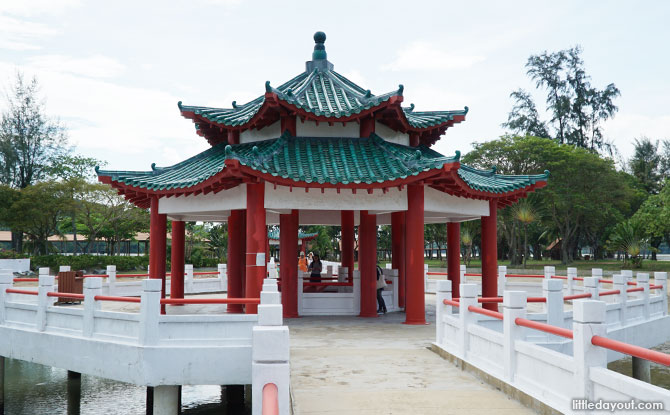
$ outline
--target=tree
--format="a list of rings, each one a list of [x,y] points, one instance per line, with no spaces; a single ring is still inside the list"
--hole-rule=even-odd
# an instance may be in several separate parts
[[[652,259],[656,260],[656,251],[663,241],[670,245],[670,186],[666,183],[658,194],[649,196],[642,204],[632,217],[631,220],[634,224],[642,227],[648,240],[652,248]]]
[[[659,142],[653,143],[648,137],[642,137],[634,140],[634,154],[629,162],[630,173],[638,179],[648,193],[653,194],[658,193],[661,176],[660,172],[661,164],[661,157],[658,153]]]
[[[592,87],[581,57],[582,49],[577,46],[572,48],[550,53],[546,51],[537,55],[531,55],[526,63],[527,75],[535,82],[536,88],[545,90],[547,110],[552,116],[550,122],[553,129],[553,138],[561,144],[569,144],[595,151],[604,151],[611,153],[612,149],[603,137],[601,124],[615,114],[618,109],[613,100],[621,94],[614,84],[610,84],[602,90]],[[522,90],[518,90],[510,95],[516,103],[508,117],[508,121],[502,125],[515,133],[545,137],[551,136],[544,122],[540,120],[535,104],[530,94]]]
[[[7,102],[6,109],[2,114],[0,122],[0,184],[8,185],[15,188],[22,189],[47,177],[50,167],[57,163],[58,158],[69,151],[65,128],[57,121],[46,116],[43,101],[38,97],[39,86],[35,77],[27,83],[21,73],[17,73],[15,82],[6,97]],[[22,251],[23,236],[13,229],[12,239],[14,250]]]
[[[527,259],[529,254],[528,247],[528,226],[539,219],[539,213],[537,208],[530,199],[522,199],[514,205],[512,209],[514,217],[523,227],[524,231],[523,260],[523,268],[526,269]]]
[[[618,224],[614,230],[608,242],[608,247],[613,250],[622,251],[626,254],[625,261],[630,258],[632,265],[637,268],[641,266],[642,259],[640,255],[642,251],[646,246],[648,242],[643,226],[638,222],[629,220]]]

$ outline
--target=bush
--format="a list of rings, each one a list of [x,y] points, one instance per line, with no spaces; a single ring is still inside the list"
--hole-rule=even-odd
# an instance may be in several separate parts
[[[31,257],[31,268],[36,270],[40,267],[48,267],[55,270],[62,265],[69,265],[74,270],[82,270],[105,269],[107,265],[116,265],[118,271],[146,270],[149,260],[149,256],[103,256],[83,255],[75,256],[53,255],[44,255],[42,256],[35,256]]]

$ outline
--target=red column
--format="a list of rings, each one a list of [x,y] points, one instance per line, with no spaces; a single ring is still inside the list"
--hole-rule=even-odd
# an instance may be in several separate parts
[[[392,224],[392,268],[398,270],[398,302],[399,307],[405,307],[405,211],[402,212],[394,212],[391,214]]]
[[[341,211],[341,235],[342,241],[341,250],[341,262],[343,267],[348,267],[348,277],[349,281],[352,281],[354,268],[354,212],[350,210]]]
[[[375,132],[375,121],[374,117],[370,116],[371,117],[366,117],[361,119],[360,122],[360,137],[364,138],[368,138],[371,134]]]
[[[243,236],[246,232],[245,211],[241,210],[232,210],[231,214],[228,218],[228,258],[227,271],[228,275],[227,298],[243,298],[244,279],[243,277],[244,271],[244,263],[242,262],[245,251]],[[239,313],[243,312],[243,306],[239,304],[231,304],[227,306],[227,312],[232,313]]]
[[[228,131],[227,140],[228,140],[228,144],[239,144],[239,131]]]
[[[280,120],[281,134],[288,130],[291,135],[296,136],[297,134],[296,130],[297,130],[296,126],[297,122],[296,121],[297,117],[294,115],[289,115],[285,116],[282,116]]]
[[[259,298],[262,286],[262,282],[266,275],[266,265],[265,250],[267,236],[266,223],[266,212],[264,206],[264,193],[265,185],[262,181],[261,183],[251,183],[247,184],[247,210],[246,233],[246,285],[245,296],[248,298]],[[257,314],[257,305],[253,304],[246,306],[246,314]]]
[[[282,285],[281,293],[283,309],[283,316],[286,318],[294,318],[298,317],[297,299],[298,281],[298,265],[297,261],[298,237],[298,230],[299,214],[298,210],[292,210],[292,214],[280,214],[280,276]]]
[[[493,297],[497,296],[497,201],[492,199],[489,203],[490,215],[481,217],[482,261],[482,297]],[[483,305],[484,308],[497,311],[498,309],[497,304],[493,303],[487,303]]]
[[[425,313],[424,270],[424,189],[422,184],[413,184],[407,186],[407,191],[408,209],[406,215],[406,302],[405,306],[406,314],[406,319],[405,324],[426,324]]]
[[[172,225],[171,261],[171,287],[170,298],[184,298],[184,284],[185,262],[184,258],[185,252],[185,222],[173,220]]]
[[[460,297],[459,287],[460,281],[460,223],[456,222],[449,222],[447,225],[447,241],[448,271],[448,278],[452,283],[452,296],[456,298]]]
[[[409,143],[411,147],[415,147],[419,146],[419,134],[417,133],[410,133],[409,142]]]
[[[167,218],[165,214],[159,214],[158,209],[158,197],[152,197],[151,201],[150,210],[150,274],[149,278],[158,279],[162,279],[162,283],[161,298],[165,298],[166,257],[166,232]],[[161,312],[165,314],[165,306],[161,305]]]
[[[376,290],[376,265],[377,251],[376,247],[377,241],[376,215],[371,215],[364,211],[360,211],[359,239],[359,263],[361,294],[360,297],[360,317],[377,317]]]

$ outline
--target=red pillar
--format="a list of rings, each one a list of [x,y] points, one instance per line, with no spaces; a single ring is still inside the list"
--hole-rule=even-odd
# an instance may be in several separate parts
[[[239,144],[239,131],[228,131],[227,140],[228,140],[228,144]]]
[[[409,143],[411,147],[415,147],[419,146],[419,134],[417,133],[410,133],[409,142]]]
[[[405,306],[406,314],[406,319],[405,324],[415,324],[417,325],[426,324],[425,313],[424,270],[424,189],[422,184],[413,184],[407,186],[407,191],[408,209],[406,215],[406,302]]]
[[[281,133],[288,131],[291,135],[296,136],[297,134],[297,125],[296,119],[298,118],[294,115],[289,115],[285,116],[282,116],[280,120]]]
[[[167,215],[158,213],[158,197],[151,197],[150,214],[150,274],[149,278],[162,280],[161,298],[165,298],[166,257],[166,235]],[[165,306],[161,305],[161,312],[165,314]]]
[[[460,297],[459,287],[460,281],[460,223],[456,222],[449,222],[447,225],[447,241],[448,271],[448,278],[452,283],[452,296],[456,298]]]
[[[360,122],[360,137],[364,138],[368,138],[371,134],[375,132],[375,121],[374,117],[370,116],[371,117],[366,117],[361,119]]]
[[[283,316],[286,318],[294,318],[298,317],[297,299],[298,281],[298,260],[296,255],[298,247],[298,230],[299,214],[298,210],[292,210],[292,214],[280,214],[280,276],[282,284],[281,288],[281,293],[283,309]]]
[[[484,216],[481,218],[482,260],[482,297],[493,297],[497,296],[497,201],[494,199],[489,202],[489,207],[490,211],[489,216]],[[487,303],[483,305],[484,308],[497,311],[498,308],[496,303]]]
[[[360,297],[360,317],[377,317],[376,290],[376,265],[377,251],[376,247],[377,241],[376,215],[371,215],[364,211],[360,211],[359,239],[359,263],[361,294]]]
[[[265,254],[267,234],[266,225],[266,212],[264,206],[264,193],[265,185],[262,181],[261,183],[251,183],[247,184],[247,210],[246,233],[246,285],[245,296],[248,298],[259,298],[263,280],[266,276],[266,261]],[[257,314],[257,304],[246,305],[246,314]]]
[[[232,210],[231,214],[228,218],[228,258],[227,271],[228,275],[227,298],[242,298],[244,285],[244,264],[243,262],[245,250],[244,236],[246,232],[245,210]],[[231,304],[227,306],[227,312],[232,313],[243,313],[243,305],[237,304]]]
[[[184,258],[185,252],[185,222],[173,220],[172,225],[171,263],[171,287],[170,298],[184,298],[184,284],[185,262]]]
[[[341,211],[341,235],[342,241],[341,262],[343,267],[348,267],[348,277],[349,281],[352,281],[354,268],[354,212],[350,210]]]
[[[399,307],[405,307],[405,225],[405,211],[401,212],[394,212],[391,214],[392,226],[392,268],[398,270],[398,302]]]

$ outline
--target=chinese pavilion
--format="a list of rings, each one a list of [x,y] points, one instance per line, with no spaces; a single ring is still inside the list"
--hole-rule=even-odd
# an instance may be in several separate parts
[[[358,225],[361,317],[376,317],[376,238],[378,225],[391,224],[393,268],[399,270],[399,305],[405,308],[407,324],[425,324],[424,283],[424,223],[448,223],[448,273],[456,292],[459,282],[460,222],[482,218],[482,276],[483,296],[497,296],[497,250],[496,211],[546,184],[548,173],[528,176],[500,175],[494,170],[479,170],[459,164],[460,153],[447,157],[430,148],[448,128],[465,120],[468,109],[452,111],[414,111],[414,105],[403,106],[403,85],[388,93],[376,95],[337,73],[326,55],[324,32],[317,32],[311,61],[307,61],[305,71],[276,88],[266,81],[263,95],[243,105],[233,102],[231,108],[214,108],[177,104],[182,116],[194,122],[197,133],[208,141],[212,148],[170,167],[151,166],[151,171],[97,171],[100,182],[109,184],[133,204],[151,211],[150,248],[150,278],[166,279],[166,220],[172,219],[172,297],[183,298],[184,221],[215,221],[228,223],[228,297],[258,297],[266,271],[267,225],[280,224],[280,274],[285,317],[297,317],[297,261],[299,225],[341,225],[342,264],[351,275],[354,269],[354,227]],[[232,305],[228,311],[243,312],[242,305]],[[256,313],[253,304],[244,311]]]

